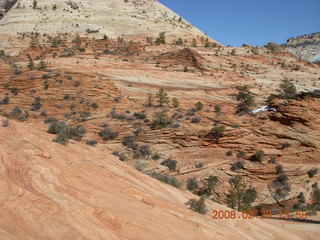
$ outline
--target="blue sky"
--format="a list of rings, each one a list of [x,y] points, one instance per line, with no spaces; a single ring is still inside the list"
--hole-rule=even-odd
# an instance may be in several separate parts
[[[288,38],[300,35],[316,32],[320,32],[320,0],[158,0],[163,4],[175,11],[212,38],[225,45],[240,46],[244,43],[250,44],[256,46],[264,45],[269,42],[284,43]]]

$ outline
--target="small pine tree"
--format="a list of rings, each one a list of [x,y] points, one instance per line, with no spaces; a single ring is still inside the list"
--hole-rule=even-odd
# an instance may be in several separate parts
[[[238,92],[236,96],[236,100],[238,101],[237,110],[238,113],[243,112],[248,112],[250,107],[252,107],[254,104],[254,97],[252,93],[249,90],[248,86],[240,86],[238,87],[237,88]]]
[[[225,130],[225,126],[221,125],[216,125],[218,126],[213,127],[210,132],[209,134],[213,136],[212,137],[216,140],[217,143],[221,137],[222,137]]]
[[[168,95],[162,87],[158,92],[156,96],[157,97],[159,102],[159,106],[161,106],[162,108],[163,104],[169,104],[169,99]]]
[[[245,183],[242,177],[240,176],[236,176],[230,179],[230,181],[231,187],[226,197],[226,201],[229,207],[230,207],[239,211],[250,209],[251,207],[252,202],[254,202],[257,196],[257,191],[253,188],[247,188]]]

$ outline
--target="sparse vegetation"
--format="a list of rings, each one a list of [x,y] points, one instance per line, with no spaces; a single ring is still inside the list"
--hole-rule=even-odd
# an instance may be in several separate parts
[[[243,169],[245,165],[246,164],[242,161],[238,161],[236,162],[231,166],[231,170],[233,171],[237,171]]]
[[[199,186],[197,180],[194,178],[188,178],[187,183],[187,188],[189,191],[193,191],[197,189],[198,187],[199,189]]]
[[[209,134],[210,135],[216,140],[217,143],[221,137],[222,137],[225,130],[225,126],[221,125],[216,125],[218,126],[214,126],[211,130]]]
[[[279,173],[278,177],[271,183],[270,188],[273,189],[272,194],[273,198],[278,202],[282,199],[283,199],[288,195],[291,190],[291,187],[288,180],[288,176],[284,173]]]
[[[37,7],[38,2],[35,0],[33,0],[33,6],[32,4],[33,9],[36,9]]]

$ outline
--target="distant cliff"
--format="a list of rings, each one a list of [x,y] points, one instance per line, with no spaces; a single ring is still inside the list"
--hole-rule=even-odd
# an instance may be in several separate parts
[[[288,39],[286,43],[282,45],[288,50],[288,51],[301,58],[308,61],[320,63],[320,34],[319,32],[317,33],[309,34],[296,37]]]
[[[18,0],[0,0],[0,18],[1,20],[6,13],[7,12],[8,12],[17,1]]]

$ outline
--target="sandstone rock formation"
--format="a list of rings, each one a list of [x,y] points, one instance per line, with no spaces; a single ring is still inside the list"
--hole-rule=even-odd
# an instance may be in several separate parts
[[[37,0],[37,6],[33,9],[33,0],[19,0],[19,8],[12,9],[4,19],[0,22],[1,32],[14,35],[18,32],[37,32],[50,34],[65,33],[72,34],[76,33],[83,34],[89,33],[93,35],[103,36],[105,34],[112,37],[125,36],[137,36],[137,35],[157,37],[160,32],[164,32],[169,36],[188,38],[194,37],[198,35],[203,36],[204,34],[192,25],[172,11],[157,1],[153,0],[130,0],[126,1],[112,0],[100,0],[86,1],[74,0],[70,1],[60,0],[47,1],[43,0]]]
[[[0,22],[0,115],[10,119],[9,128],[0,128],[1,178],[4,190],[0,193],[8,207],[3,209],[4,217],[0,225],[6,239],[22,239],[25,233],[32,239],[46,238],[57,239],[64,237],[79,239],[167,239],[169,235],[173,239],[233,239],[238,235],[244,239],[312,239],[319,230],[317,225],[283,224],[295,229],[309,229],[303,235],[298,231],[283,232],[258,221],[213,221],[208,217],[198,216],[187,210],[184,203],[195,195],[165,186],[134,170],[128,164],[146,174],[156,172],[176,177],[182,184],[185,191],[188,178],[195,178],[201,187],[209,176],[218,176],[218,184],[206,202],[211,209],[227,209],[211,200],[226,204],[225,198],[230,186],[230,177],[241,175],[248,185],[257,189],[258,196],[253,206],[263,204],[273,210],[279,206],[272,197],[269,186],[277,177],[276,167],[281,163],[291,185],[291,191],[280,203],[291,209],[297,201],[297,197],[301,192],[309,205],[312,186],[320,180],[320,174],[309,177],[308,171],[320,168],[319,98],[311,93],[298,94],[296,99],[275,99],[270,103],[266,102],[270,95],[277,93],[282,80],[291,79],[299,92],[313,92],[320,88],[320,69],[318,65],[299,59],[281,47],[270,44],[264,47],[245,46],[240,48],[225,47],[206,37],[201,32],[155,1],[101,1],[39,1],[36,8],[32,9],[32,1],[22,0]],[[72,127],[80,125],[86,129],[83,138],[63,146],[51,141],[57,136],[46,134],[49,124],[56,119]],[[248,85],[255,98],[254,114],[236,115],[236,86]],[[162,112],[173,122],[161,130],[152,126],[156,115]],[[160,107],[156,94],[161,87],[167,92],[170,103]],[[223,125],[225,130],[217,142],[209,133],[213,126]],[[260,163],[252,160],[257,149],[264,151],[264,160]],[[161,163],[169,158],[177,161],[174,170]],[[204,106],[202,110],[195,110],[195,104],[200,100]],[[243,162],[241,169],[231,169],[238,162]],[[155,41],[160,32],[166,32],[162,39]],[[173,98],[179,99],[179,106],[172,105]],[[42,203],[38,210],[33,206],[34,202]],[[129,138],[134,140],[131,146],[124,141]],[[239,232],[236,225],[247,229]],[[177,226],[174,234],[169,226]],[[15,199],[12,205],[5,199]],[[28,226],[25,219],[32,219]],[[281,223],[270,221],[273,226]]]
[[[0,0],[0,19],[6,14],[17,1],[18,0]]]

